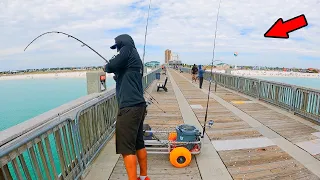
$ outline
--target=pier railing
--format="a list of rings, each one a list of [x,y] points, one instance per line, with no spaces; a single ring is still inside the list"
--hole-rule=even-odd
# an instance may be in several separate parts
[[[115,129],[116,117],[118,110],[117,101],[115,95],[115,89],[113,88],[105,92],[93,94],[78,99],[72,102],[52,110],[39,116],[6,130],[0,133],[0,180],[23,179],[78,179],[103,146],[108,142],[114,133]],[[143,87],[148,88],[151,83],[156,79],[155,73],[160,72],[160,69],[155,69],[143,77]]]
[[[320,122],[320,90],[317,90],[298,86],[270,81],[262,80],[261,79],[245,77],[228,74],[220,73],[214,73],[212,78],[210,72],[205,72],[204,77],[205,80],[211,80],[216,81],[219,85],[253,97],[291,111],[294,113],[303,117],[311,119],[315,121]],[[191,73],[191,68],[182,68],[182,71],[186,73]]]

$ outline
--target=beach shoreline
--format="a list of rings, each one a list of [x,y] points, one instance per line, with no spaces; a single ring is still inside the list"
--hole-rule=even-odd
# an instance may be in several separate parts
[[[89,71],[77,71],[75,72],[66,72],[40,73],[25,74],[11,75],[4,75],[0,76],[0,81],[3,80],[18,80],[37,79],[52,79],[71,78],[86,78],[86,72],[91,72]],[[115,75],[112,73],[106,73],[106,77],[112,77]]]
[[[38,73],[34,73],[7,75],[1,75],[0,77],[0,81],[3,80],[12,80],[43,79],[51,79],[72,78],[86,78],[86,72],[93,72],[91,71],[70,71],[68,72],[58,72]],[[284,77],[293,78],[320,78],[320,73],[312,73],[290,72],[271,71],[257,70],[232,70],[231,73],[233,75],[239,76],[256,78],[263,77],[281,77],[286,78]],[[106,77],[109,78],[109,77],[113,77],[115,75],[112,73],[106,73]],[[216,69],[212,71],[215,72],[220,73],[224,73],[224,70],[216,70]],[[205,71],[209,71],[211,70],[207,70]]]
[[[3,80],[19,80],[38,79],[53,79],[72,78],[86,78],[86,73],[89,72],[103,72],[101,71],[67,71],[58,72],[60,71],[56,72],[41,72],[37,73],[35,72],[31,73],[19,74],[1,75],[0,76],[0,81]],[[106,77],[108,78],[112,78],[114,75],[114,73],[106,73]],[[147,72],[151,71],[153,69],[147,68]]]
[[[311,73],[293,72],[275,71],[254,70],[253,70],[232,70],[231,73],[231,75],[255,78],[262,77],[272,77],[291,78],[320,78],[320,73]],[[225,70],[221,70],[213,69],[213,72],[220,73],[225,73]],[[205,71],[210,72],[210,68],[208,71],[208,69]]]
[[[311,73],[293,72],[288,72],[272,71],[254,70],[233,70],[231,73],[232,75],[250,77],[281,77],[286,78],[284,77],[293,78],[320,78],[320,73]]]

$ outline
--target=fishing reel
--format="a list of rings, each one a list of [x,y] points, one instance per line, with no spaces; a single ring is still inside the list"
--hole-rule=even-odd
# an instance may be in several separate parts
[[[212,128],[212,127],[214,123],[214,121],[213,120],[209,120],[207,125],[205,121],[205,123],[203,127],[203,132],[201,134],[201,138],[204,138],[205,133],[205,129],[206,127],[211,128]]]
[[[210,128],[213,126],[214,122],[213,120],[209,120],[208,124]]]
[[[214,123],[214,121],[213,120],[209,120],[207,124],[205,124],[205,127],[212,128],[212,127]]]
[[[147,100],[146,103],[148,105],[150,105],[154,103],[150,100]]]

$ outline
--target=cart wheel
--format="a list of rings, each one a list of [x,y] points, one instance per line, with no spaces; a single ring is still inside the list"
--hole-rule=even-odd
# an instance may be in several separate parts
[[[189,165],[191,161],[191,154],[189,150],[184,147],[176,147],[178,148],[174,148],[170,153],[170,163],[174,166],[178,168],[180,168],[185,167]]]

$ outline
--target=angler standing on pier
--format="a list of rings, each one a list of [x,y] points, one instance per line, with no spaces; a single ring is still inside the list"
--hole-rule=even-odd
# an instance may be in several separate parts
[[[117,116],[116,129],[116,154],[122,154],[127,172],[129,180],[151,180],[147,175],[147,150],[146,152],[143,136],[143,125],[146,113],[146,103],[143,94],[142,78],[143,76],[143,65],[134,43],[132,37],[126,34],[122,34],[115,38],[115,44],[109,48],[118,50],[118,54],[105,65],[105,72],[115,74],[116,86],[116,95],[119,107],[119,111]],[[137,175],[137,158],[140,166],[140,179]]]

